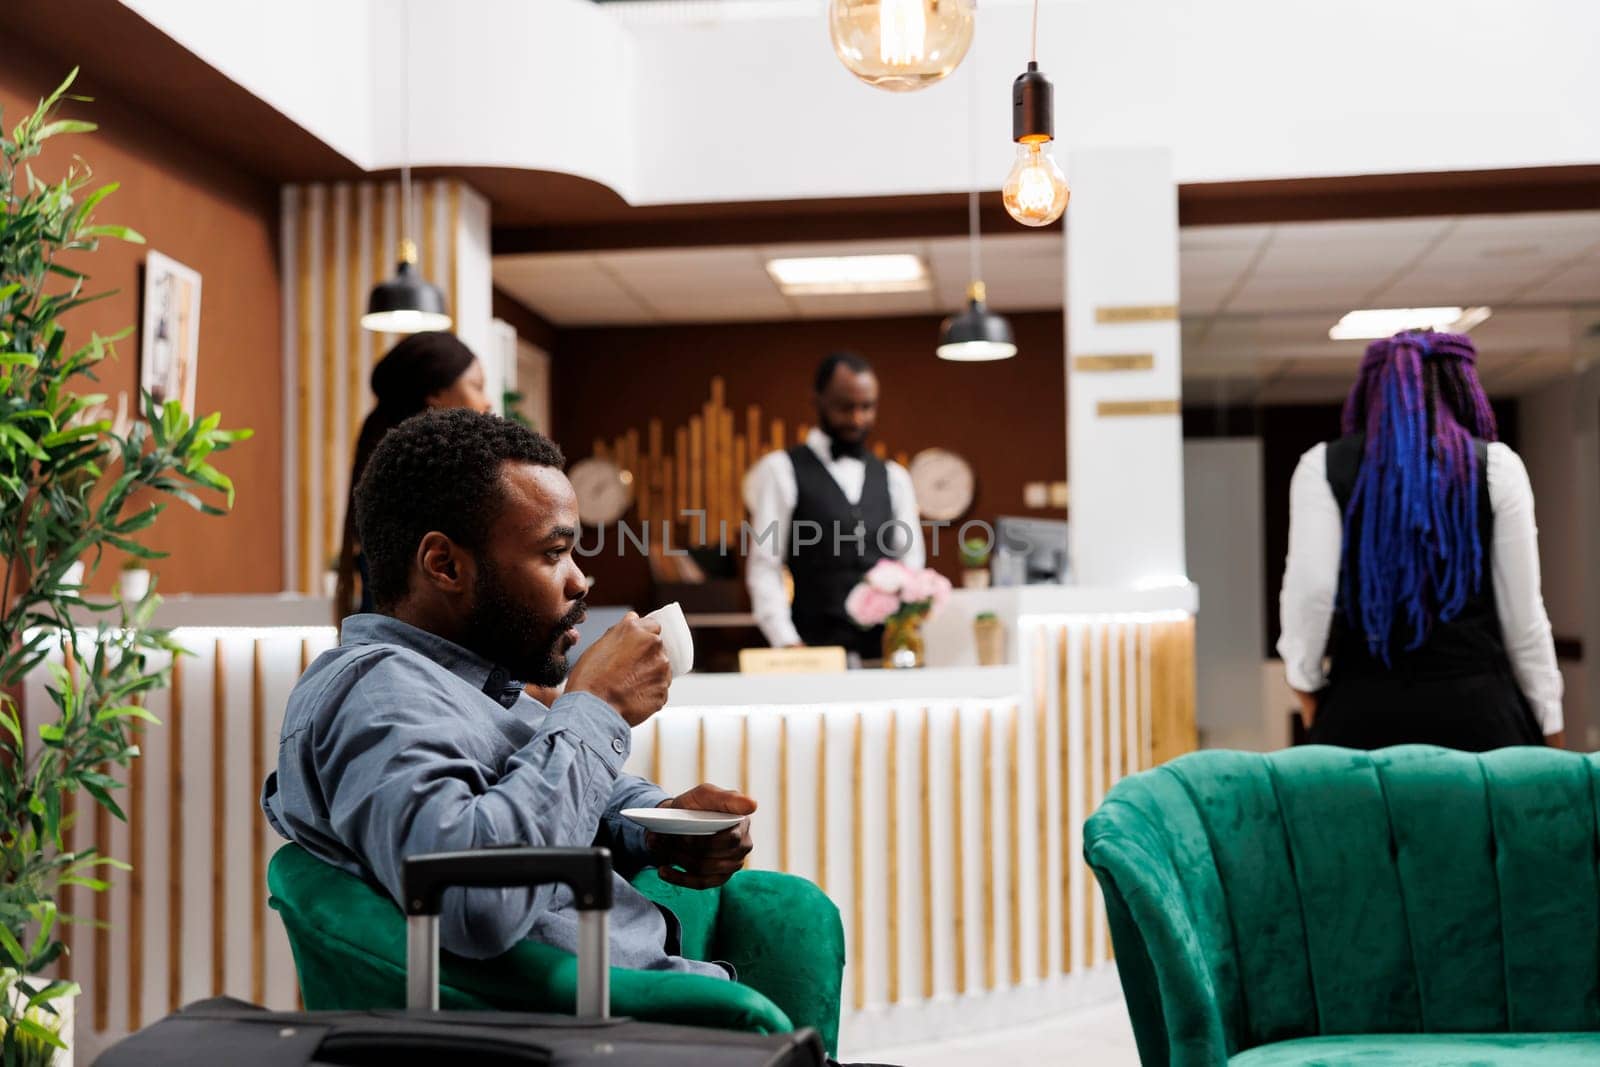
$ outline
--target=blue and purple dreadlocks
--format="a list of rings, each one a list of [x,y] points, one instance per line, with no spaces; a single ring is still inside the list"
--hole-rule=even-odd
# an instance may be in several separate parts
[[[1496,421],[1475,371],[1476,351],[1468,336],[1407,331],[1369,345],[1343,412],[1343,433],[1365,432],[1363,459],[1344,519],[1344,544],[1355,547],[1355,566],[1345,566],[1341,580],[1341,607],[1366,636],[1371,651],[1388,663],[1397,614],[1403,613],[1410,632],[1407,650],[1421,646],[1436,621],[1453,619],[1482,584],[1483,552],[1478,522],[1478,464],[1472,439],[1497,440]]]

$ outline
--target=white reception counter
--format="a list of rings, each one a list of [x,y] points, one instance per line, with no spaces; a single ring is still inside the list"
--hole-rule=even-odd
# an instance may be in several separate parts
[[[841,1045],[846,1060],[889,1046],[1018,1023],[1108,995],[1115,983],[1103,910],[1079,849],[1081,822],[1116,779],[1193,748],[1193,587],[1138,591],[1030,587],[959,593],[926,632],[929,669],[814,675],[688,675],[674,682],[667,708],[637,730],[629,768],[678,791],[704,779],[741,787],[758,799],[752,866],[790,871],[817,881],[841,908],[849,948]],[[68,903],[112,923],[109,930],[76,929],[69,971],[86,988],[77,1029],[84,1054],[190,1000],[223,992],[283,1009],[297,1002],[293,964],[280,924],[268,912],[263,874],[277,842],[255,808],[261,781],[273,764],[284,700],[304,664],[335,641],[326,601],[306,598],[173,598],[159,616],[195,654],[179,663],[173,690],[150,701],[163,726],[146,735],[125,796],[132,829],[98,814],[78,828],[136,866],[109,894]],[[1008,665],[976,667],[970,621],[979,611],[992,611],[1008,626]],[[48,707],[39,679],[26,695],[29,708]]]

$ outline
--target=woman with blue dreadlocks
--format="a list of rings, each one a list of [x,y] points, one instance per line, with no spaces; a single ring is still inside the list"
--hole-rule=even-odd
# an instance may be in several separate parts
[[[1407,331],[1369,345],[1343,412],[1343,437],[1305,453],[1292,480],[1288,562],[1281,595],[1282,635],[1278,647],[1316,743],[1368,749],[1403,743],[1428,743],[1475,751],[1520,744],[1562,743],[1562,684],[1542,596],[1532,492],[1521,458],[1497,439],[1495,418],[1475,372],[1476,348],[1466,336]]]

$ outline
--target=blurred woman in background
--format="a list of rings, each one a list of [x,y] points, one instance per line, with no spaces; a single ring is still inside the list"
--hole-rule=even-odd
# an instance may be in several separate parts
[[[1404,743],[1428,743],[1475,751],[1519,744],[1562,744],[1562,684],[1542,594],[1532,491],[1523,462],[1498,439],[1495,418],[1475,372],[1475,347],[1467,336],[1408,331],[1369,345],[1343,413],[1343,437],[1305,453],[1292,479],[1289,551],[1281,598],[1282,634],[1278,647],[1314,743],[1369,749]]]
[[[388,432],[408,418],[431,408],[464,408],[487,413],[495,409],[486,393],[484,368],[467,346],[451,333],[423,332],[410,335],[397,344],[374,366],[369,383],[378,402],[363,423],[357,442],[348,488],[334,604],[336,622],[353,613],[373,610],[360,548],[356,542],[353,512],[355,489],[375,448]]]

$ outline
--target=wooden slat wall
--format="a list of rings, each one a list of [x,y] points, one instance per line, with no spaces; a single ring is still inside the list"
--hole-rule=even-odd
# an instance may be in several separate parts
[[[282,196],[286,272],[286,365],[288,369],[288,448],[293,476],[285,480],[285,527],[290,580],[296,592],[321,594],[325,575],[340,546],[354,443],[373,401],[368,385],[372,364],[401,338],[362,330],[359,324],[371,286],[394,271],[399,230],[398,187],[393,183],[342,183],[287,186]],[[416,182],[416,236],[423,275],[446,287],[451,308],[461,308],[459,255],[463,197],[475,195],[455,180]]]

